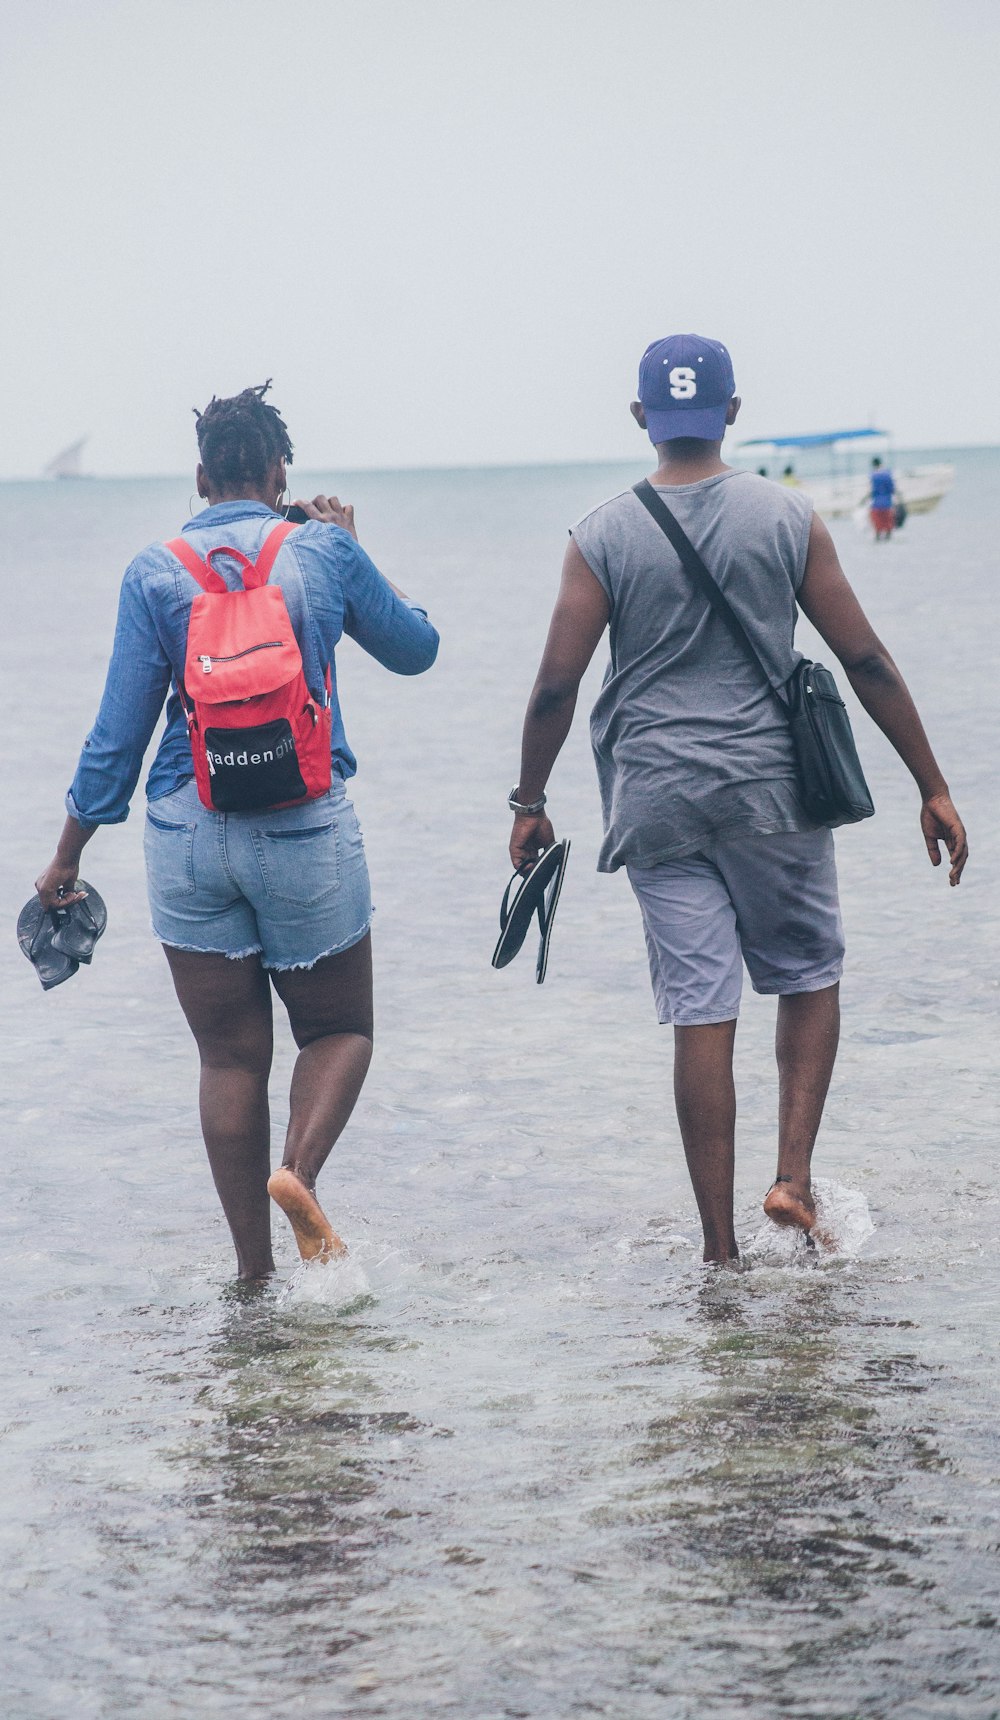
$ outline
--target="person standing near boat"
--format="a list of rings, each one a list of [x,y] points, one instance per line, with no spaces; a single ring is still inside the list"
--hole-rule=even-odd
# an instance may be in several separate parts
[[[889,540],[896,525],[896,510],[897,490],[892,470],[883,466],[880,456],[874,456],[871,462],[870,495],[870,518],[875,534],[876,541]]]
[[[839,985],[844,950],[831,831],[812,823],[800,803],[789,725],[772,687],[787,681],[798,659],[792,640],[798,604],[836,654],[861,700],[919,784],[921,833],[933,865],[947,844],[951,884],[958,885],[967,857],[966,835],[900,672],[868,623],[840,567],[832,541],[807,494],[725,466],[720,444],[740,409],[729,354],[720,342],[684,334],[656,342],[643,355],[633,415],[655,446],[658,463],[650,482],[691,539],[774,679],[748,657],[687,575],[677,554],[634,491],[627,489],[573,526],[545,650],[525,716],[510,855],[516,868],[529,869],[556,838],[544,805],[549,772],[570,729],[581,677],[610,621],[611,661],[590,723],[605,819],[599,871],[626,869],[641,909],[659,1021],[675,1026],[674,1090],[681,1135],[700,1213],[707,1262],[737,1257],[733,1211],[735,1104],[732,1063],[744,960],[756,991],[778,996],[777,1052],[780,1104],[777,1173],[763,1207],[773,1220],[809,1231],[815,1220],[810,1164],[839,1040]]]
[[[233,1236],[241,1279],[264,1279],[273,1271],[269,1193],[290,1219],[302,1258],[327,1258],[344,1250],[314,1194],[317,1175],[350,1116],[370,1065],[373,1028],[369,882],[360,828],[344,787],[357,768],[345,734],[336,689],[334,650],[345,633],[392,672],[412,676],[435,660],[439,636],[425,613],[381,575],[358,544],[353,509],[332,496],[298,504],[308,522],[290,529],[278,511],[293,450],[286,424],[266,398],[268,384],[211,403],[197,418],[197,491],[208,505],[186,524],[176,547],[153,543],[137,556],[124,575],[115,639],[104,695],[66,802],[68,814],[56,854],[35,884],[44,908],[81,900],[76,884],[82,850],[100,826],[124,821],[154,726],[167,699],[167,724],[147,780],[146,867],[153,928],[164,947],[177,995],[200,1051],[202,1129],[215,1184]],[[211,728],[198,737],[189,682],[200,664],[206,697],[232,656],[190,658],[188,625],[200,585],[231,618],[247,600],[225,591],[263,598],[295,639],[269,639],[235,655],[247,658],[271,645],[301,660],[303,709],[259,729],[229,729],[212,752]],[[297,1048],[283,1165],[271,1176],[267,1085],[272,1053],[272,986],[286,1008]],[[250,770],[282,774],[282,791],[253,799],[244,787]],[[294,782],[294,733],[325,791],[310,795],[307,770]],[[208,806],[198,792],[194,747],[199,747],[212,796]],[[257,810],[217,810],[226,800],[209,781],[229,770],[228,802]],[[216,706],[222,720],[248,702],[228,694],[233,706]],[[270,580],[253,576],[273,556]]]

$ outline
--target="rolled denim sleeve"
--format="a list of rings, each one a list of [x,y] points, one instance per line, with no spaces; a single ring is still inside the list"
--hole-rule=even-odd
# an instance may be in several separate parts
[[[141,562],[134,562],[126,572],[121,589],[115,637],[104,692],[95,723],[84,743],[75,777],[66,798],[66,810],[86,827],[125,821],[145,753],[171,684],[171,665],[156,628],[143,587]]]
[[[422,608],[398,597],[367,555],[352,539],[339,544],[344,606],[344,631],[387,669],[401,675],[416,675],[430,668],[437,655],[439,635]]]

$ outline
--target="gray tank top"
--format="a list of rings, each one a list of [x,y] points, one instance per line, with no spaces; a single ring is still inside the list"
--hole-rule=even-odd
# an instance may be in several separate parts
[[[800,657],[793,644],[797,594],[805,569],[813,505],[804,493],[749,473],[728,471],[689,485],[660,489],[769,667],[770,683],[695,589],[671,544],[630,489],[599,506],[572,528],[572,537],[609,598],[611,660],[590,723],[606,830],[597,867],[606,872],[628,864],[645,867],[692,853],[714,837],[815,829],[800,805],[789,729],[771,687],[785,682]]]

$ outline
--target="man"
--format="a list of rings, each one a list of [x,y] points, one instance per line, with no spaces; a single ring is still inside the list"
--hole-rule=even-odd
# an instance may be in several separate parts
[[[867,621],[840,567],[832,541],[805,493],[724,465],[721,442],[740,409],[729,352],[718,341],[683,334],[653,343],[642,358],[634,417],[655,445],[658,463],[650,481],[680,521],[772,671],[771,685],[691,583],[670,543],[635,494],[627,489],[574,526],[544,653],[525,719],[511,852],[515,867],[530,867],[555,836],[544,807],[547,778],[571,724],[581,677],[610,620],[611,661],[590,723],[606,828],[598,869],[610,872],[624,865],[641,908],[659,1020],[674,1025],[674,1085],[679,1125],[704,1231],[704,1259],[718,1263],[738,1257],[733,1220],[735,1101],[732,1060],[744,960],[756,991],[778,996],[777,1051],[780,1113],[776,1179],[763,1204],[771,1219],[809,1231],[816,1220],[810,1180],[811,1157],[837,1049],[843,946],[831,832],[815,826],[801,808],[788,726],[774,691],[793,670],[796,604],[803,610],[840,661],[858,696],[914,776],[921,795],[920,827],[932,864],[940,864],[939,841],[948,845],[951,885],[958,885],[967,857],[966,835],[900,672]]]
[[[896,523],[896,487],[892,471],[883,467],[880,457],[874,456],[871,462],[870,497],[870,517],[875,533],[876,541],[890,539]]]

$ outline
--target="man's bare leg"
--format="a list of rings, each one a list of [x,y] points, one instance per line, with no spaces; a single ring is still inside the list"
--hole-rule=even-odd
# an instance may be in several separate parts
[[[764,1200],[764,1212],[777,1223],[811,1231],[816,1217],[810,1177],[811,1158],[837,1053],[840,1027],[839,984],[817,991],[779,997],[776,1033],[776,1052],[779,1076],[779,1138],[776,1182]]]
[[[736,1100],[733,1076],[733,1056],[736,1020],[697,1026],[675,1027],[674,1091],[676,1107],[687,1163],[703,1226],[705,1261],[720,1262],[738,1258],[733,1211]]]
[[[324,958],[309,970],[272,971],[272,983],[286,1006],[299,1053],[294,1069],[290,1094],[290,1116],[283,1161],[268,1181],[268,1192],[289,1218],[302,1259],[326,1259],[346,1253],[346,1246],[333,1229],[314,1193],[317,1176],[352,1112],[367,1073],[372,1054],[373,1025],[371,943],[370,934],[347,951]]]

